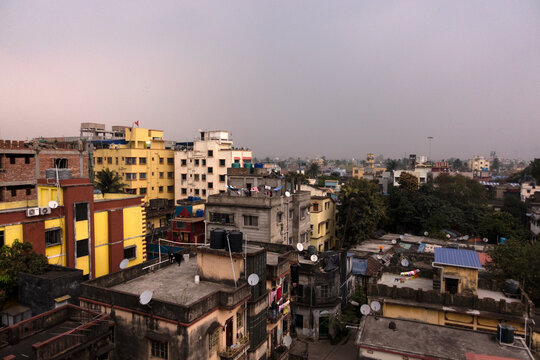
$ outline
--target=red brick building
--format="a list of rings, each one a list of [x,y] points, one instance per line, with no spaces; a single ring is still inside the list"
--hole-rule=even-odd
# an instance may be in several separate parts
[[[29,143],[18,141],[0,140],[0,202],[4,202],[37,199],[35,187],[37,178],[46,178],[46,169],[58,168],[71,170],[71,178],[88,177],[88,154],[82,143],[66,143],[46,144],[37,142]]]

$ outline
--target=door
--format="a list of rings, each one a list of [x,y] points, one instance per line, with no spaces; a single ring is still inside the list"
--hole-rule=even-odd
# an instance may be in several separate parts
[[[226,321],[226,346],[227,348],[233,345],[233,316]]]
[[[326,337],[328,336],[329,322],[329,317],[327,316],[323,316],[319,317],[319,337]]]

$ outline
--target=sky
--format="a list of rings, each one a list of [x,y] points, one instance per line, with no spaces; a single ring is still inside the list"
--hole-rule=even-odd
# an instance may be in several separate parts
[[[400,158],[411,153],[429,155],[428,139],[431,135],[431,158],[438,159],[453,157],[467,158],[496,151],[499,157],[531,159],[540,156],[540,0],[365,1],[299,1],[283,0],[261,1],[53,1],[0,0],[0,139],[29,139],[40,136],[77,136],[82,121],[129,126],[138,120],[141,127],[164,130],[167,140],[188,141],[196,138],[198,129],[222,129],[231,131],[236,146],[251,148],[256,156],[351,158],[364,158],[367,152]]]

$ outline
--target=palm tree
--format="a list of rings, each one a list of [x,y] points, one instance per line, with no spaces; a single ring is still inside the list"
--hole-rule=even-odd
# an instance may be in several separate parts
[[[122,180],[119,174],[106,168],[97,173],[94,179],[94,186],[103,193],[118,193],[122,192],[122,189],[125,185]]]

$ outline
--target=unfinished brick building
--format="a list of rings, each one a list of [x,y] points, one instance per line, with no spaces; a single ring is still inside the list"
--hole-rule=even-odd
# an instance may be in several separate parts
[[[37,141],[28,142],[20,141],[0,140],[0,202],[18,201],[36,199],[35,187],[37,178],[45,178],[45,169],[58,168],[70,169],[73,177],[88,177],[88,153],[81,142],[73,143],[58,143],[50,144]]]

